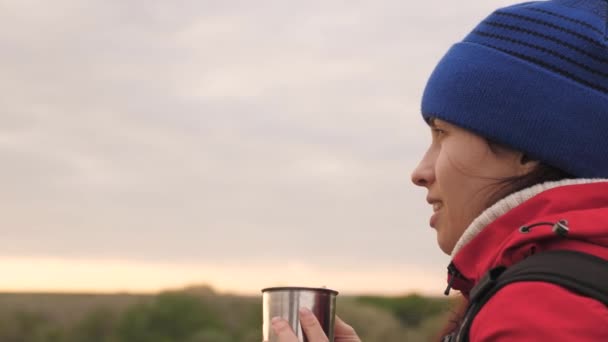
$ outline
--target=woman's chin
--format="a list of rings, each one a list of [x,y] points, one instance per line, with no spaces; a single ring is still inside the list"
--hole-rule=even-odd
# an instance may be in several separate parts
[[[439,231],[437,237],[437,242],[440,249],[447,255],[451,255],[451,253],[454,247],[454,243],[450,243],[441,238]]]

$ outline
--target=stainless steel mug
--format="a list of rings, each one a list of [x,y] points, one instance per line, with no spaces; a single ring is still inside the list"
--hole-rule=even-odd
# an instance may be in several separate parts
[[[334,328],[337,291],[324,288],[296,287],[273,287],[263,289],[263,341],[272,342],[278,341],[277,336],[273,332],[271,326],[271,319],[276,316],[281,317],[288,321],[300,342],[307,342],[301,327],[299,317],[299,309],[303,307],[310,309],[319,321],[330,342],[334,342]]]

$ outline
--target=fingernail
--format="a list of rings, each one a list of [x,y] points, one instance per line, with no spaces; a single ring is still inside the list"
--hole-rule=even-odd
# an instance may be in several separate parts
[[[299,311],[300,315],[304,316],[308,316],[312,315],[312,313],[308,308],[302,307],[304,308],[300,308]]]
[[[273,317],[271,320],[271,328],[274,333],[275,334],[279,334],[280,329],[281,329],[283,324],[285,324],[285,322],[282,318],[277,316],[278,317]]]

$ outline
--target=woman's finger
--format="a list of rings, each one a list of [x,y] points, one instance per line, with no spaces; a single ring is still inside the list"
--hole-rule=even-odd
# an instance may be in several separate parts
[[[303,330],[307,337],[308,341],[313,342],[327,342],[328,339],[318,321],[312,312],[307,309],[300,310],[300,322]],[[280,342],[298,342],[298,339],[287,321],[279,317],[276,317],[271,320],[272,327]],[[336,316],[335,329],[335,335],[336,341],[349,342],[361,342],[354,329]]]
[[[302,328],[309,342],[327,342],[329,341],[317,319],[311,311],[305,308],[299,310],[300,316],[300,320]]]
[[[288,322],[283,319],[279,317],[274,317],[271,321],[272,328],[274,333],[278,337],[280,342],[299,342],[297,337],[291,328]]]

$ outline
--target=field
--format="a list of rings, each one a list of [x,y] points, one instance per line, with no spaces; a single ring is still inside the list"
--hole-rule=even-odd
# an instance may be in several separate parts
[[[247,297],[218,294],[208,287],[201,286],[159,293],[155,295],[121,294],[48,294],[0,293],[0,342],[197,342],[261,342],[261,297]],[[437,332],[445,322],[453,301],[445,298],[430,298],[413,294],[399,297],[353,296],[338,296],[337,314],[354,327],[364,341],[400,342],[407,341],[427,341],[435,339]]]

